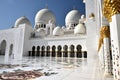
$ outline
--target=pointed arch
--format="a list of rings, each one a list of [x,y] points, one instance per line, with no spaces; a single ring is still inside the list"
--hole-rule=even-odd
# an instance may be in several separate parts
[[[82,52],[84,53],[84,58],[87,58],[87,51]]]
[[[37,46],[37,55],[35,56],[40,56],[40,46]]]
[[[63,57],[68,57],[68,47],[69,46],[65,45],[63,47]]]
[[[43,28],[46,28],[46,24],[42,25],[45,27]]]
[[[42,46],[41,49],[41,57],[44,57],[45,55],[45,46]]]
[[[7,43],[6,40],[3,40],[0,45],[0,55],[5,55]]]
[[[56,55],[56,46],[54,44],[52,47],[52,57],[55,57]]]
[[[62,55],[62,46],[60,45],[58,45],[57,50],[58,50],[57,53],[57,57],[61,57]]]
[[[75,57],[75,54],[74,49],[75,49],[74,45],[71,45],[70,48],[70,57]]]
[[[35,56],[35,46],[33,46],[32,49],[32,56]]]
[[[45,27],[43,26],[45,25],[41,24],[41,28]]]
[[[77,58],[82,58],[82,46],[81,45],[77,45],[76,47],[77,51],[76,54]]]
[[[47,52],[46,50],[46,56],[49,57],[50,55],[50,48],[49,44],[46,48]]]
[[[13,52],[13,44],[11,44],[10,47],[9,52],[9,56],[14,55]]]

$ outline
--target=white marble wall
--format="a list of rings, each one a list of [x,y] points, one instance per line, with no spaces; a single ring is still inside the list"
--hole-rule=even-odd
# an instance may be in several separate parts
[[[27,49],[28,51],[27,47],[29,43],[28,37],[30,37],[30,32],[31,30],[30,29],[33,27],[30,28],[31,27],[25,24],[23,24],[21,25],[17,28],[13,28],[5,30],[1,30],[0,33],[1,38],[0,39],[0,44],[4,39],[6,42],[6,47],[5,56],[5,60],[8,61],[10,57],[9,52],[10,54],[9,50],[10,52],[10,46],[12,43],[13,47],[12,56],[14,56],[15,59],[21,59],[23,55],[24,51],[25,53]],[[28,28],[26,27],[30,27]],[[27,30],[25,29],[29,29]]]
[[[96,58],[97,54],[97,48],[98,40],[97,33],[97,29],[98,25],[97,27],[96,16],[96,7],[95,9],[96,5],[95,6],[96,2],[95,0],[86,0],[86,4],[85,2],[86,6],[86,26],[87,30],[86,28],[87,32],[87,50],[89,54],[88,53],[88,58]],[[89,17],[92,12],[95,16],[94,20],[90,19]]]
[[[24,56],[28,53],[31,43],[30,42],[31,34],[33,31],[33,30],[32,26],[26,25],[25,26],[24,37],[23,41],[24,40],[23,46],[23,50],[22,54],[23,52],[22,56]]]
[[[45,46],[45,47],[49,45],[51,46],[55,45],[56,46],[61,45],[63,47],[65,45],[67,45],[69,48],[70,45],[74,45],[76,48],[77,45],[81,45],[82,46],[82,50],[85,51],[87,50],[86,45],[86,39],[85,38],[81,39],[80,38],[74,39],[68,39],[70,38],[66,39],[62,39],[62,36],[61,39],[56,39],[55,41],[53,37],[52,41],[51,39],[49,40],[48,38],[47,40],[41,39],[32,39],[30,40],[31,44],[31,46],[30,44],[31,48],[28,50],[32,50],[32,45],[33,46],[37,46],[35,47],[40,46]]]

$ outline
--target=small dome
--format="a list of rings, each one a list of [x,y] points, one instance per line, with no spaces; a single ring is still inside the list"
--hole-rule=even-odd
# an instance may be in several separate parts
[[[70,11],[67,15],[65,19],[66,26],[70,24],[76,24],[74,23],[78,24],[79,22],[80,17],[81,18],[80,12],[77,10],[74,10]]]
[[[64,32],[62,28],[58,26],[54,28],[53,33],[54,36],[59,36],[64,34]]]
[[[30,21],[28,19],[28,17],[27,19],[24,15],[23,17],[18,18],[15,23],[14,27],[17,27],[21,24],[26,24],[31,25]]]
[[[43,29],[38,29],[35,31],[45,34],[45,30]]]
[[[84,25],[81,23],[80,23],[75,27],[74,32],[74,34],[85,34],[86,33],[86,29]]]
[[[55,24],[55,17],[52,11],[48,9],[44,8],[46,9],[42,9],[36,14],[35,19],[35,24],[37,25],[44,24],[48,24],[49,20],[53,21],[51,22]]]
[[[62,26],[62,29],[66,29],[66,27],[64,26]]]
[[[44,29],[40,29],[40,28],[36,30],[35,33],[36,38],[37,37],[41,37],[45,36],[45,30]]]

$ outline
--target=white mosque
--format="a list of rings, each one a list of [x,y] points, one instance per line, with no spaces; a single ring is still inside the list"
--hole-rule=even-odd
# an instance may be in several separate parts
[[[81,58],[82,56],[87,57],[86,46],[86,28],[84,23],[85,21],[84,15],[81,16],[79,11],[77,10],[71,10],[67,15],[65,19],[65,21],[66,25],[61,27],[62,26],[56,26],[56,19],[53,12],[47,8],[46,8],[39,10],[35,17],[35,23],[34,28],[32,28],[31,23],[25,16],[21,17],[17,19],[14,25],[15,26],[10,29],[6,30],[1,30],[0,33],[1,38],[0,39],[1,44],[0,53],[2,56],[4,53],[7,58],[11,57],[9,56],[14,56],[14,58],[19,58],[23,56],[41,56],[64,57],[72,57]],[[81,55],[84,54],[86,55]]]
[[[42,9],[36,14],[35,18],[35,22],[34,29],[32,26],[30,21],[24,16],[17,19],[13,28],[5,30],[1,30],[0,33],[0,55],[5,55],[5,58],[9,60],[10,56],[14,56],[14,58],[19,59],[21,59],[23,55],[24,56],[38,56],[45,57],[43,56],[50,57],[58,57],[79,58],[87,58],[90,70],[88,73],[94,74],[94,69],[96,65],[96,63],[99,63],[99,66],[103,71],[105,77],[109,77],[113,76],[113,80],[120,80],[120,30],[119,25],[120,27],[120,0],[82,0],[85,4],[86,13],[85,18],[83,14],[82,16],[79,11],[74,9],[69,12],[68,13],[65,18],[65,25],[63,26],[57,26],[56,24],[56,20],[53,12],[47,8]],[[99,79],[94,79],[97,80]]]

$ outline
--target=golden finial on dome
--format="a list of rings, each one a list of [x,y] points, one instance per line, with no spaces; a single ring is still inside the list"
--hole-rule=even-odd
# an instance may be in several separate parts
[[[48,4],[47,5],[46,3],[45,8],[48,9]]]
[[[73,8],[74,11],[76,9],[74,5]]]

